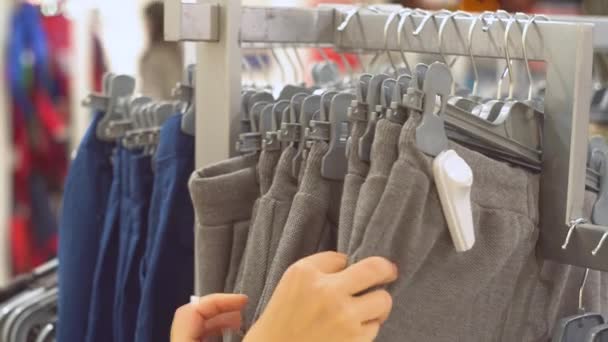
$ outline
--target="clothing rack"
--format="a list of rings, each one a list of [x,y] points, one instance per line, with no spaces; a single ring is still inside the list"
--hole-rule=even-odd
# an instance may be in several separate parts
[[[340,51],[385,50],[464,56],[469,56],[466,34],[474,19],[470,17],[455,16],[444,32],[443,43],[440,51],[437,27],[446,14],[436,14],[418,35],[412,33],[424,18],[422,14],[412,14],[403,31],[403,45],[398,45],[396,20],[384,43],[384,28],[391,13],[384,11],[361,9],[354,14],[351,7],[341,5],[308,9],[301,8],[241,7],[239,0],[222,0],[213,4],[203,2],[193,3],[167,1],[166,37],[175,40],[202,41],[197,50],[197,79],[215,81],[198,83],[196,89],[197,118],[196,123],[196,165],[201,167],[234,155],[234,142],[238,133],[240,81],[240,44],[282,44],[306,46],[332,46]],[[539,250],[545,257],[562,263],[608,271],[608,249],[602,249],[595,256],[591,252],[608,232],[608,228],[589,224],[571,224],[582,216],[591,87],[592,58],[594,47],[598,50],[608,50],[608,20],[590,17],[575,23],[568,17],[560,17],[559,20],[537,21],[526,37],[527,56],[529,60],[545,61],[546,67],[546,81],[543,164],[541,179],[541,212],[552,212],[541,219]],[[479,24],[474,32],[471,52],[477,57],[504,58],[506,20],[499,24],[491,25],[485,33]],[[525,21],[519,21],[519,29],[511,29],[507,45],[512,59],[525,59],[522,44],[522,28]],[[350,22],[341,32],[336,29],[350,15]],[[570,238],[568,248],[562,248],[569,234]],[[594,36],[592,23],[597,24]]]

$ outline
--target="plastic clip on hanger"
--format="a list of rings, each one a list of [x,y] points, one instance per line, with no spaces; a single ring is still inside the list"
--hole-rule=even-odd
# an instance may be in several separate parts
[[[281,147],[278,138],[277,128],[278,124],[278,119],[275,115],[273,109],[275,104],[269,103],[262,110],[259,122],[259,130],[262,140],[262,150],[269,151],[280,150]]]
[[[350,133],[348,114],[348,110],[352,102],[355,98],[355,94],[343,92],[338,94],[332,99],[328,118],[330,127],[329,148],[322,161],[322,176],[328,179],[335,180],[343,180],[347,172],[346,144]]]
[[[115,141],[113,137],[108,135],[107,129],[110,122],[114,120],[120,120],[124,118],[119,111],[119,106],[123,105],[123,101],[133,95],[135,86],[135,82],[134,78],[126,75],[118,75],[111,78],[108,95],[109,99],[107,109],[103,117],[98,124],[96,132],[99,139],[105,141]]]
[[[299,93],[294,95],[289,102],[288,117],[281,121],[280,140],[286,143],[291,146],[295,146],[296,142],[300,141],[300,113],[302,104],[306,98],[310,95],[306,93]]]
[[[359,158],[363,161],[369,162],[370,160],[371,146],[373,142],[373,133],[375,130],[375,126],[377,118],[377,113],[374,112],[377,106],[380,102],[382,83],[390,77],[385,74],[381,74],[377,75],[374,75],[369,82],[369,87],[368,87],[366,103],[367,107],[367,120],[368,124],[365,132],[359,139]]]
[[[240,152],[246,154],[246,153],[259,152],[262,147],[262,137],[258,129],[258,125],[263,108],[271,102],[264,101],[259,101],[250,106],[249,113],[249,118],[251,125],[251,132],[245,133],[241,133],[237,142],[236,149]],[[254,95],[252,98],[256,96]]]
[[[319,111],[321,107],[321,95],[309,95],[303,100],[300,112],[300,131],[297,152],[292,161],[292,177],[297,178],[303,163],[305,148],[306,150],[307,133],[310,128],[310,123],[313,118],[315,112]]]
[[[97,94],[93,93],[88,95],[82,102],[82,105],[91,109],[98,112],[106,112],[108,107],[109,101],[110,87],[115,74],[108,72],[104,74],[102,82],[102,94]]]
[[[366,100],[368,87],[371,80],[373,76],[370,74],[361,74],[359,78],[358,82],[355,88],[356,94],[356,98],[351,102],[351,106],[348,110],[348,117],[352,127],[356,121],[363,122],[367,122],[367,116],[368,108]],[[347,150],[346,148],[347,157],[349,157],[350,148],[349,146],[353,143],[351,135],[349,136],[347,142]]]
[[[195,136],[195,65],[190,65],[186,68],[185,83],[178,85],[180,100],[186,104],[181,121],[181,128],[182,132],[191,136]]]

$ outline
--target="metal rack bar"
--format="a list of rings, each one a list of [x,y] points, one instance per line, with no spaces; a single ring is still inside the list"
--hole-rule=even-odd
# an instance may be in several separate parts
[[[569,248],[562,249],[571,221],[582,217],[585,186],[586,157],[591,87],[591,67],[594,40],[600,45],[601,40],[593,35],[593,25],[585,23],[547,22],[538,21],[529,33],[526,43],[528,57],[532,60],[543,60],[546,64],[546,81],[543,165],[541,184],[541,213],[552,213],[541,217],[540,252],[547,258],[564,263],[608,271],[608,248],[600,251],[595,257],[591,253],[608,228],[583,224],[573,232]],[[360,20],[363,24],[350,24],[340,33],[335,29],[348,15],[349,7],[336,7],[330,15],[326,7],[312,10],[279,8],[248,8],[241,11],[237,0],[222,0],[220,14],[220,43],[200,45],[198,52],[197,79],[215,80],[197,84],[197,147],[197,165],[201,166],[213,161],[229,157],[231,150],[229,141],[233,141],[237,124],[237,107],[235,103],[239,98],[240,57],[237,30],[241,27],[240,43],[332,44],[342,50],[384,50],[384,28],[390,13],[363,9],[351,20]],[[397,23],[388,32],[387,49],[426,53],[439,53],[438,25],[444,17],[438,15],[436,19],[430,19],[418,36],[412,33],[424,18],[420,15],[412,15],[404,27],[402,47],[397,44]],[[487,31],[483,31],[480,24],[473,36],[472,52],[475,56],[504,58],[504,36],[506,21],[499,21],[488,27]],[[446,55],[469,55],[467,33],[473,19],[456,16],[446,29],[441,50]],[[508,46],[512,59],[523,59],[521,30],[510,30]]]

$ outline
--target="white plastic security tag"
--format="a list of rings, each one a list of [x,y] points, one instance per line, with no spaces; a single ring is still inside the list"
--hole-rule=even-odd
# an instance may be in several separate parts
[[[433,161],[433,171],[438,192],[443,210],[455,247],[458,252],[463,252],[472,248],[475,242],[475,235],[470,195],[473,182],[473,174],[471,169],[467,163],[453,150],[448,150],[440,153]]]

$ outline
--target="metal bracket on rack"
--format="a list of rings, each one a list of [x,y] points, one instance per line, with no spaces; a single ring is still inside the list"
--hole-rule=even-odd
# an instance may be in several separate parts
[[[218,42],[220,37],[220,28],[219,24],[220,8],[219,4],[215,3],[211,3],[195,0],[180,0],[176,1],[165,1],[165,10],[166,14],[164,18],[165,22],[165,40],[170,41],[193,41]]]

